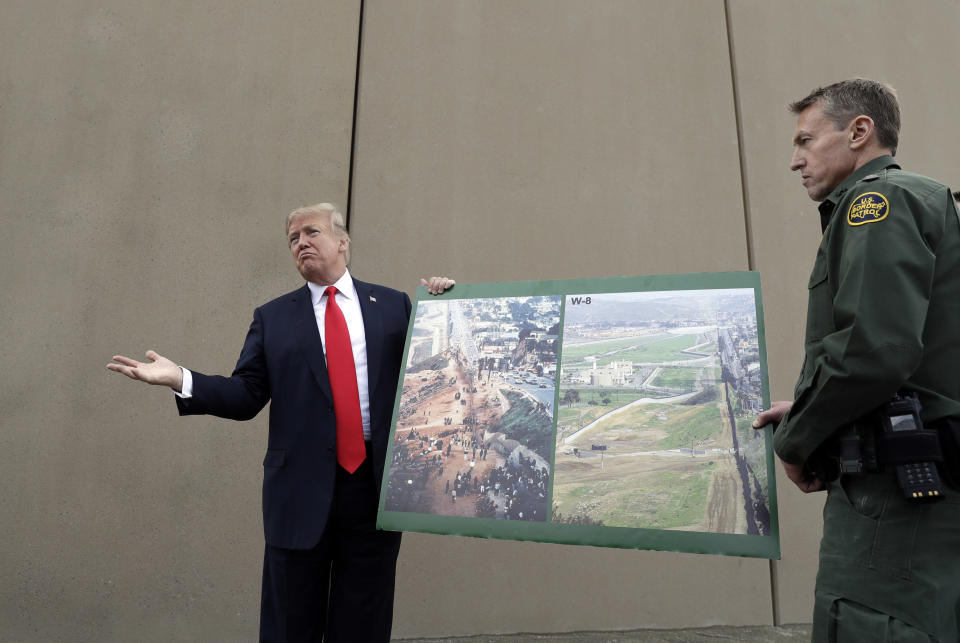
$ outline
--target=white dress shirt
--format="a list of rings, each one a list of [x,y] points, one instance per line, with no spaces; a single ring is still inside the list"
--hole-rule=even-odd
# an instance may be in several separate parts
[[[348,269],[334,285],[337,289],[336,301],[344,316],[350,336],[356,371],[364,439],[371,440],[367,352],[366,348],[364,323],[357,293]],[[328,297],[324,294],[327,286],[308,283],[316,321],[323,345],[324,359],[326,360],[325,316]],[[183,373],[182,392],[176,394],[184,398],[192,397],[192,372],[188,369],[180,367]]]

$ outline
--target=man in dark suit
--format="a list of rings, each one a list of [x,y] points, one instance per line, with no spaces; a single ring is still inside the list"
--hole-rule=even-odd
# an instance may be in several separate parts
[[[406,293],[353,279],[347,268],[350,240],[341,214],[329,203],[295,209],[287,218],[288,246],[307,285],[257,308],[237,365],[230,377],[204,375],[181,367],[150,350],[147,363],[117,355],[107,368],[145,382],[174,388],[180,415],[207,414],[238,420],[251,419],[271,400],[268,450],[264,462],[263,506],[265,541],[260,630],[260,641],[388,641],[390,637],[396,562],[401,534],[375,530],[379,492],[411,304]],[[454,285],[452,279],[420,280],[435,295]]]

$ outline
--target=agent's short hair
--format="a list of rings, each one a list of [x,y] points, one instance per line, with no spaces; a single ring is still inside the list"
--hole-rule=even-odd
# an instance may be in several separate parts
[[[960,202],[960,191],[954,191],[953,194],[954,199],[958,202]]]
[[[350,260],[350,238],[345,223],[344,215],[338,210],[336,206],[330,203],[320,203],[315,205],[302,206],[292,211],[286,216],[284,234],[288,233],[290,226],[294,220],[304,216],[316,214],[326,215],[328,218],[328,222],[335,237],[341,239],[346,239],[348,243],[345,258],[347,264]]]
[[[889,148],[895,156],[898,145],[901,123],[900,110],[895,90],[890,85],[867,79],[858,78],[835,83],[825,87],[817,88],[804,98],[790,104],[789,109],[795,114],[799,114],[812,105],[819,103],[823,106],[824,114],[840,129],[844,128],[855,118],[860,115],[869,116],[874,122],[878,142],[884,147]]]

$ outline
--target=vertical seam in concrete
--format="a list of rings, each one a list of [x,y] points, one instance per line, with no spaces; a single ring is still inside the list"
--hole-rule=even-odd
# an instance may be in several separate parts
[[[779,578],[777,561],[772,559],[768,561],[769,565],[770,582],[771,590],[771,600],[773,625],[779,627],[782,623],[782,619],[780,611],[779,592]]]
[[[730,11],[730,0],[723,0],[724,13],[734,108],[741,182],[742,199],[744,211],[744,228],[748,262],[748,267],[751,271],[756,269],[753,241],[752,221],[748,187],[746,160],[746,152],[744,148],[743,123],[742,118],[733,33]],[[773,560],[768,560],[772,618],[773,626],[781,626],[781,619],[779,597],[779,582],[777,562]]]
[[[741,182],[742,199],[744,211],[744,219],[748,266],[750,270],[756,270],[752,238],[753,238],[750,202],[748,192],[748,183],[746,167],[746,153],[744,147],[743,128],[736,62],[731,22],[729,0],[724,0],[723,5],[727,40],[734,108]]]
[[[364,0],[360,0],[359,9],[357,39],[357,49],[355,67],[355,81],[353,99],[353,110],[351,124],[351,133],[348,172],[347,197],[344,213],[346,227],[349,232],[351,219],[353,202],[353,190],[355,155],[357,132],[357,127],[360,85],[362,48],[363,44],[363,32],[365,9]]]

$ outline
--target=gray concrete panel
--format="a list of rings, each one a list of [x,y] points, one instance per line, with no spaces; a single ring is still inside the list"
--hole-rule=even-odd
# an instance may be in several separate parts
[[[398,638],[529,632],[615,631],[624,629],[690,627],[707,623],[741,624],[771,622],[768,562],[755,559],[491,540],[405,533],[400,559],[394,619],[394,636]]]
[[[842,79],[860,76],[890,82],[899,92],[903,121],[898,158],[906,169],[931,175],[947,183],[960,184],[956,107],[960,102],[960,88],[952,79],[960,51],[960,5],[948,0],[914,3],[821,0],[801,3],[772,3],[761,0],[730,0],[730,11],[737,80],[744,127],[745,163],[756,263],[764,281],[768,356],[774,399],[790,399],[801,362],[807,281],[820,236],[816,204],[809,200],[798,176],[790,172],[791,141],[797,120],[785,106],[816,88]],[[781,475],[779,479],[783,557],[777,569],[782,622],[810,621],[821,524],[822,493],[805,496]]]
[[[722,2],[472,2],[371,0],[365,3],[351,229],[355,244],[354,271],[362,277],[409,290],[419,276],[444,273],[466,282],[747,269],[747,260],[733,101]],[[395,627],[396,636],[431,636],[520,631],[534,632],[772,622],[768,562],[760,560],[477,540],[407,534],[401,556]]]
[[[207,373],[231,371],[256,305],[301,285],[284,242],[282,216],[305,201],[347,199],[360,0],[316,3],[59,1],[4,1],[0,35],[0,185],[3,233],[0,237],[0,325],[5,384],[0,389],[0,578],[0,639],[29,641],[254,640],[257,632],[262,541],[259,492],[266,435],[266,416],[243,426],[211,418],[178,419],[171,395],[105,371],[104,366],[117,351],[139,357],[149,347]]]
[[[423,271],[447,270],[467,282],[745,269],[747,265],[732,97],[722,2],[482,2],[417,1],[367,2],[359,100],[353,221],[358,260],[371,275],[401,285]],[[365,246],[375,250],[373,261],[361,251]]]

